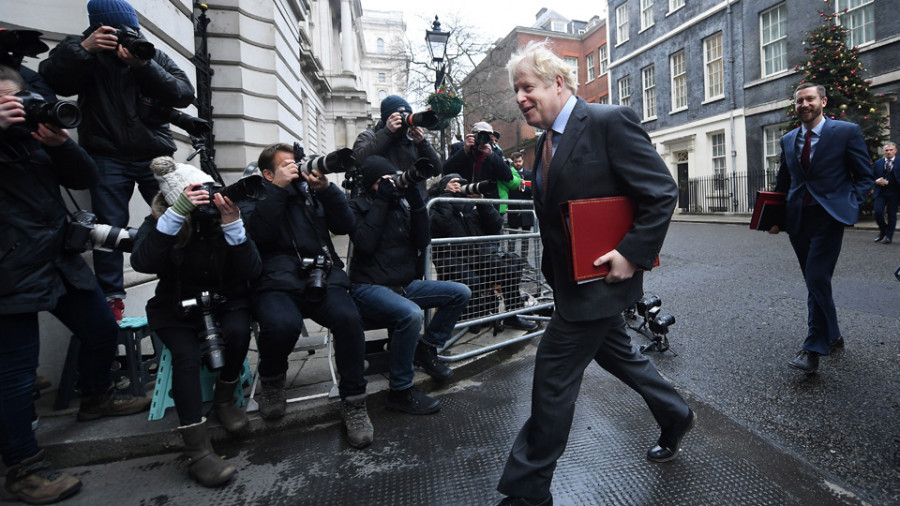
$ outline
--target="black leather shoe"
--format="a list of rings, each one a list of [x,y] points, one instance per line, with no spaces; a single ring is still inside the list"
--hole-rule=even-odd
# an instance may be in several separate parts
[[[883,244],[890,244],[892,243],[892,239],[890,238],[885,237],[881,242]]]
[[[413,386],[404,390],[390,390],[386,404],[387,409],[414,415],[424,415],[436,413],[440,410],[440,402],[437,400],[422,393]]]
[[[497,504],[500,506],[553,506],[552,494],[546,498],[535,502],[534,500],[528,500],[518,497],[507,497]]]
[[[840,335],[839,337],[830,343],[830,352],[834,352],[843,349],[845,344],[843,339]]]
[[[440,360],[437,355],[437,350],[433,347],[420,342],[417,346],[414,357],[414,365],[418,366],[433,378],[439,381],[446,381],[453,376],[453,370]]]
[[[880,242],[885,238],[885,234],[883,234],[879,233],[877,237],[874,240],[874,242]]]
[[[819,354],[815,352],[803,350],[798,353],[797,357],[788,363],[789,366],[800,370],[808,374],[814,374],[817,370],[819,362]]]
[[[656,446],[649,450],[647,454],[648,460],[659,463],[667,462],[676,458],[680,450],[680,444],[684,437],[694,426],[697,420],[696,414],[690,409],[688,417],[680,423],[668,429],[663,430]]]
[[[537,329],[538,327],[537,323],[522,319],[518,315],[514,315],[506,318],[502,320],[503,326],[519,330],[528,331],[532,331]]]
[[[483,326],[480,324],[475,324],[468,326],[467,331],[474,334],[478,334],[483,330]]]

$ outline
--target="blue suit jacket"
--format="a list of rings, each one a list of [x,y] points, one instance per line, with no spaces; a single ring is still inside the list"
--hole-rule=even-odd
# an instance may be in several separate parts
[[[900,161],[895,157],[894,162],[895,166],[891,173],[885,177],[885,170],[886,159],[883,157],[875,161],[874,168],[874,179],[884,177],[888,179],[889,184],[886,186],[874,185],[873,198],[877,198],[883,193],[887,196],[900,196],[900,180],[897,175],[899,167],[897,166]]]
[[[800,153],[796,146],[800,127],[789,132],[781,138],[781,162],[776,181],[776,191],[787,193],[786,205],[787,231],[791,236],[799,232],[803,198],[807,191],[836,220],[847,225],[854,225],[858,220],[859,206],[865,199],[869,190],[874,183],[873,170],[861,129],[856,124],[826,118],[819,140],[816,144],[808,171],[804,171],[800,163]]]

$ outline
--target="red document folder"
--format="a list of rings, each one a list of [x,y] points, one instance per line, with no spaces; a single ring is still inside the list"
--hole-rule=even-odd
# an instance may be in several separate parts
[[[786,207],[785,205],[786,193],[774,192],[758,191],[753,213],[751,219],[750,228],[754,230],[770,230],[773,225],[777,225],[781,229],[785,229],[786,217],[785,213]]]
[[[571,279],[579,283],[602,279],[609,273],[610,268],[608,264],[603,264],[597,267],[593,265],[595,259],[616,248],[633,225],[634,208],[628,197],[607,197],[592,199],[575,200],[560,204],[564,227],[566,235]],[[653,265],[659,265],[658,257]]]

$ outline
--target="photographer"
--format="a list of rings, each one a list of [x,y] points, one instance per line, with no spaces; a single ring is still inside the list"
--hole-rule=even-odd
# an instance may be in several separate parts
[[[151,203],[151,214],[146,218],[137,235],[131,261],[136,271],[158,275],[159,280],[154,297],[148,301],[146,308],[149,326],[172,353],[172,392],[180,423],[178,429],[184,440],[190,475],[203,486],[214,487],[227,482],[235,471],[234,466],[225,462],[213,451],[207,431],[207,421],[202,412],[202,393],[200,381],[201,361],[210,365],[209,353],[220,352],[223,363],[216,383],[212,410],[227,432],[241,432],[248,424],[247,414],[236,405],[235,392],[239,385],[240,372],[249,347],[251,322],[249,281],[257,278],[261,269],[261,260],[255,244],[247,238],[237,206],[219,191],[212,197],[200,184],[212,180],[208,175],[190,165],[176,164],[170,156],[153,159],[151,166],[159,181],[161,190]],[[188,311],[184,301],[200,304],[205,291],[212,302],[210,309],[218,327],[209,330],[199,310]],[[212,343],[197,337],[219,329],[221,341]],[[205,212],[213,204],[218,213]]]
[[[499,182],[509,182],[513,180],[513,172],[504,160],[500,150],[493,147],[492,136],[494,132],[493,128],[487,122],[478,122],[473,125],[472,132],[467,134],[463,142],[455,143],[451,148],[451,154],[444,166],[443,174],[457,174],[471,183],[475,183],[486,180],[491,180]],[[489,198],[499,198],[498,189],[494,188],[483,196]]]
[[[362,317],[393,329],[390,352],[388,409],[419,415],[434,413],[440,409],[439,401],[418,391],[413,384],[415,363],[436,380],[445,381],[452,377],[452,370],[437,358],[437,351],[448,339],[472,292],[464,285],[445,281],[424,280],[424,251],[430,242],[428,213],[420,191],[414,184],[401,189],[396,187],[390,176],[397,170],[386,158],[373,154],[362,165],[364,194],[350,202],[358,223],[351,237],[354,248],[349,272],[353,286],[351,292]],[[423,309],[438,308],[420,339],[423,320]]]
[[[12,69],[0,66],[0,171],[4,175],[0,189],[0,415],[2,458],[7,467],[5,489],[12,498],[34,503],[47,503],[63,499],[77,492],[82,483],[68,474],[52,472],[36,441],[32,427],[34,380],[38,364],[40,340],[38,312],[47,310],[70,329],[79,341],[78,370],[80,377],[81,405],[76,419],[90,420],[109,415],[124,415],[144,411],[152,399],[119,395],[111,384],[109,371],[116,352],[117,328],[91,271],[78,252],[65,250],[67,212],[58,186],[83,190],[96,181],[97,169],[90,157],[68,137],[66,131],[47,123],[36,124],[28,118],[19,97],[13,96],[25,88],[24,79]]]
[[[502,253],[495,243],[478,242],[447,245],[433,250],[433,262],[440,278],[465,283],[471,290],[472,296],[466,312],[470,317],[479,318],[487,316],[494,311],[494,285],[500,285],[507,313],[522,308],[523,302],[519,289],[524,263],[517,255]],[[436,202],[431,208],[431,233],[433,238],[460,237],[474,237],[500,234],[502,227],[502,218],[494,207],[489,204],[475,204],[467,202]],[[465,195],[460,192],[460,185],[466,182],[459,174],[447,174],[431,188],[432,197],[478,198],[477,195]],[[514,315],[502,319],[503,326],[521,330],[530,331],[537,329],[537,324]],[[480,330],[480,326],[469,327],[474,331]]]
[[[129,203],[135,184],[148,205],[160,188],[147,167],[154,157],[172,155],[176,150],[168,120],[170,109],[187,107],[194,100],[194,90],[187,76],[165,53],[155,48],[140,35],[138,17],[132,6],[123,0],[90,0],[87,4],[90,27],[81,35],[66,36],[39,66],[39,72],[56,93],[62,96],[77,95],[84,117],[78,129],[80,145],[94,158],[100,173],[100,181],[91,187],[92,210],[100,222],[124,228],[129,222]],[[116,319],[121,320],[124,307],[123,253],[98,251],[93,253],[94,269]]]
[[[358,310],[349,293],[350,283],[329,234],[348,234],[353,231],[355,220],[343,192],[317,171],[301,172],[295,162],[293,147],[288,144],[273,144],[264,149],[258,159],[258,166],[265,180],[266,198],[256,203],[253,211],[241,206],[249,215],[247,226],[262,255],[262,274],[253,285],[252,308],[260,327],[259,338],[260,416],[272,420],[282,418],[286,412],[285,381],[289,356],[302,330],[305,316],[328,328],[333,332],[343,418],[349,444],[356,448],[367,447],[373,440],[373,429],[366,410],[366,382],[364,374],[365,336]]]
[[[422,127],[411,127],[403,124],[402,116],[413,112],[408,102],[399,96],[391,95],[382,100],[380,107],[381,114],[380,121],[373,127],[360,133],[354,143],[353,150],[356,159],[361,165],[370,155],[379,155],[387,159],[400,171],[405,172],[414,167],[416,160],[423,158],[428,159],[434,169],[436,175],[441,173],[442,162],[440,156],[425,138]],[[424,181],[419,184],[420,190],[425,191]]]

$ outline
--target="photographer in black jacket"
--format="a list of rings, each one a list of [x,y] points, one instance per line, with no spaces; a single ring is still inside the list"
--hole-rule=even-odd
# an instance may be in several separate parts
[[[138,17],[132,6],[123,0],[90,0],[87,5],[90,26],[83,34],[66,36],[39,66],[39,73],[59,96],[76,95],[84,117],[78,129],[79,144],[94,158],[100,173],[99,182],[91,187],[92,210],[100,222],[119,227],[127,227],[129,219],[129,203],[136,184],[147,205],[160,189],[149,169],[150,162],[154,157],[171,155],[177,150],[169,126],[170,109],[188,107],[194,99],[194,90],[187,76],[164,52],[155,48],[140,35]],[[124,305],[123,254],[117,251],[109,252],[93,252],[94,270],[116,319],[121,321]]]
[[[67,497],[80,490],[81,482],[68,474],[51,471],[36,441],[32,427],[34,380],[38,363],[40,339],[37,312],[49,311],[71,330],[80,343],[78,366],[82,399],[77,420],[92,420],[103,416],[132,414],[147,409],[151,399],[118,395],[111,384],[109,372],[115,354],[118,329],[91,271],[78,252],[66,250],[67,212],[58,186],[83,190],[96,181],[97,171],[92,159],[69,138],[66,131],[45,123],[37,124],[27,117],[20,98],[13,95],[25,89],[24,79],[14,70],[0,66],[0,232],[0,427],[0,449],[7,469],[5,487],[9,496],[31,503],[50,503]]]
[[[443,175],[455,174],[471,183],[476,183],[487,180],[494,181],[512,181],[513,177],[510,167],[506,164],[500,149],[494,147],[492,137],[494,131],[490,124],[483,122],[478,122],[473,125],[471,133],[467,134],[464,141],[453,144],[450,155],[443,168]],[[483,196],[487,198],[500,198],[497,187],[493,187]]]

